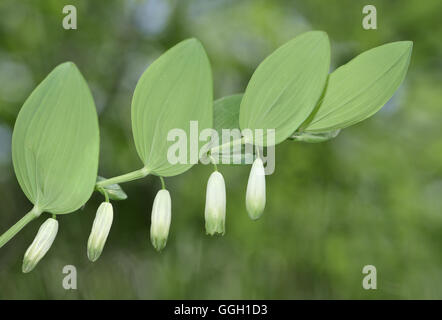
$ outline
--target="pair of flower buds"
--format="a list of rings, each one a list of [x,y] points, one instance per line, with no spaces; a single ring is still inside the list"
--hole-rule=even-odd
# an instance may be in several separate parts
[[[52,245],[58,231],[58,221],[54,218],[49,218],[41,225],[34,240],[25,253],[23,261],[22,270],[25,273],[31,272],[45,255]],[[98,259],[103,249],[111,227],[113,219],[113,210],[112,205],[108,202],[103,202],[98,209],[93,224],[91,233],[89,237],[87,255],[92,262]]]
[[[150,231],[151,241],[154,247],[160,252],[166,245],[171,221],[171,198],[168,190],[162,189],[157,194],[154,200],[151,217],[151,227]],[[109,233],[113,218],[113,212],[112,205],[108,202],[103,202],[98,209],[88,241],[87,252],[88,258],[93,262],[98,259],[102,252]]]
[[[210,175],[208,182],[206,192],[205,219],[206,234],[213,235],[217,233],[221,234],[225,233],[226,199],[226,191],[224,179],[221,173],[215,171]],[[246,208],[250,218],[254,220],[260,218],[264,210],[266,201],[265,174],[263,163],[261,159],[257,158],[254,162],[251,169],[248,181],[246,195]]]
[[[165,189],[161,189],[157,194],[154,200],[151,219],[151,232],[150,230],[152,244],[159,251],[165,247],[167,241],[171,219],[171,200],[169,192]],[[108,202],[103,202],[98,209],[88,241],[87,250],[88,259],[93,262],[98,259],[102,252],[112,224],[113,218],[113,210],[112,205]]]
[[[224,178],[220,172],[214,171],[209,178],[206,191],[205,220],[206,233],[210,235],[225,233],[226,199],[226,191]],[[162,189],[157,194],[154,200],[151,217],[151,223],[150,236],[152,244],[158,251],[162,250],[166,245],[168,237],[171,220],[171,198],[169,193],[166,189]],[[266,200],[265,181],[265,174],[262,160],[258,158],[253,163],[249,177],[246,194],[246,207],[250,218],[254,220],[258,219],[262,214],[264,209]],[[113,218],[113,208],[110,202],[103,202],[99,207],[96,214],[88,241],[87,249],[87,253],[89,260],[94,261],[98,259],[102,252],[112,224]],[[40,227],[34,240],[26,252],[24,257],[22,269],[24,273],[30,272],[44,256],[50,248],[55,238],[58,231],[58,221],[54,218],[49,218]]]
[[[48,218],[40,227],[34,240],[25,253],[22,268],[23,273],[27,273],[33,270],[39,262],[46,254],[54,241],[58,231],[58,221],[54,218]],[[109,233],[113,218],[113,210],[112,205],[108,202],[104,202],[99,206],[88,242],[88,257],[91,261],[95,261],[100,256]]]

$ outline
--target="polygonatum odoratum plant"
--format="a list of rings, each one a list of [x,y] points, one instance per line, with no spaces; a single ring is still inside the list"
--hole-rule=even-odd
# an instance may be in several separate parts
[[[166,246],[172,215],[172,200],[163,178],[179,175],[198,163],[213,165],[214,171],[208,178],[204,216],[206,233],[212,235],[225,233],[226,201],[226,188],[223,176],[217,169],[217,164],[227,159],[240,164],[252,164],[245,196],[246,209],[251,219],[259,219],[263,213],[266,201],[264,151],[288,139],[299,142],[316,143],[335,138],[341,130],[373,115],[389,100],[405,78],[411,56],[412,42],[402,41],[385,44],[362,53],[330,74],[330,44],[327,34],[321,31],[312,31],[300,35],[278,48],[259,65],[250,80],[244,93],[229,96],[213,101],[211,65],[202,44],[196,38],[182,41],[164,53],[145,70],[135,88],[131,108],[133,138],[140,161],[140,169],[108,179],[98,176],[99,150],[99,125],[95,104],[87,83],[74,63],[68,62],[60,64],[38,85],[25,102],[18,115],[12,137],[12,157],[14,170],[20,187],[33,206],[29,212],[0,237],[0,248],[27,224],[45,214],[49,214],[24,256],[22,272],[30,272],[50,248],[58,233],[58,217],[76,211],[86,203],[95,190],[104,196],[104,201],[98,208],[87,245],[87,255],[92,262],[98,259],[103,249],[113,221],[113,208],[111,201],[125,200],[127,196],[119,184],[153,175],[161,178],[162,188],[157,194],[152,205],[150,236],[153,246],[160,251]],[[234,139],[231,135],[219,142],[221,136],[232,131],[240,133]]]

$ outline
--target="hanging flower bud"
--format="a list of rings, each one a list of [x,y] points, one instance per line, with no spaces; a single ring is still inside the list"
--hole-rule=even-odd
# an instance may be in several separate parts
[[[168,191],[162,188],[157,194],[154,200],[151,217],[151,223],[150,236],[152,244],[159,252],[166,246],[171,220],[171,199],[170,195]]]
[[[34,240],[25,253],[23,261],[22,269],[23,273],[27,273],[33,270],[38,263],[44,256],[50,248],[57,234],[58,228],[58,220],[51,218],[49,218],[41,225],[36,236]]]
[[[97,260],[100,256],[104,247],[106,241],[111,227],[113,219],[113,208],[110,202],[103,202],[99,207],[96,214],[88,241],[87,249],[87,253],[89,260],[93,262]]]
[[[250,218],[254,220],[258,219],[262,214],[265,206],[266,200],[265,174],[263,163],[261,159],[257,158],[254,162],[252,166],[248,181],[247,189],[246,194],[246,207]]]
[[[205,223],[206,233],[210,235],[214,235],[215,233],[224,234],[225,232],[226,199],[225,183],[222,174],[217,171],[214,171],[209,178],[206,191],[205,218]]]

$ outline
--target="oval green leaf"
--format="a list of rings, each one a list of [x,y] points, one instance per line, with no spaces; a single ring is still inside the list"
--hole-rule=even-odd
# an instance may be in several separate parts
[[[240,94],[236,94],[220,98],[214,102],[214,128],[218,134],[220,144],[224,143],[222,139],[223,129],[228,129],[230,130],[235,129],[240,131],[239,124],[239,118],[240,106],[243,95],[242,93]],[[251,164],[256,157],[256,155],[252,152],[248,152],[249,149],[243,143],[239,148],[236,146],[232,146],[229,148],[225,147],[220,149],[213,155],[218,157],[219,163],[228,164]],[[231,140],[235,139],[231,136]]]
[[[260,64],[250,80],[241,103],[239,120],[241,129],[249,128],[253,130],[258,129],[263,129],[263,145],[271,145],[267,142],[266,129],[275,129],[275,144],[282,142],[295,132],[298,128],[309,116],[318,102],[325,86],[330,64],[330,46],[327,33],[319,31],[311,31],[298,36],[279,48]]]
[[[378,111],[393,95],[404,79],[408,68],[412,50],[412,41],[401,41],[383,45],[364,52],[346,64],[337,69],[330,75],[324,97],[304,127],[304,131],[319,132],[341,129],[350,126],[366,119]]]
[[[28,198],[39,210],[56,214],[62,214],[72,212],[81,207],[89,198],[93,192],[97,176],[99,148],[99,132],[98,121],[94,102],[87,84],[76,66],[70,62],[66,62],[56,67],[37,87],[25,102],[18,115],[15,125],[12,138],[12,155],[14,168],[19,184]]]
[[[194,38],[181,42],[166,52],[148,67],[141,77],[136,87],[132,103],[132,129],[137,151],[146,169],[151,173],[162,176],[170,176],[177,175],[189,169],[198,162],[198,151],[205,142],[198,139],[200,132],[207,128],[212,128],[213,107],[212,78],[210,64],[204,49],[199,41]],[[178,130],[184,134],[187,141],[184,152],[187,153],[185,162],[171,163],[167,157],[169,146],[179,142],[179,139],[168,141],[168,135],[173,129]],[[196,121],[198,128],[190,130],[190,121]]]
[[[237,94],[228,96],[219,99],[214,102],[214,128],[218,133],[221,138],[222,133],[222,129],[240,129],[239,120],[240,106],[243,94]]]

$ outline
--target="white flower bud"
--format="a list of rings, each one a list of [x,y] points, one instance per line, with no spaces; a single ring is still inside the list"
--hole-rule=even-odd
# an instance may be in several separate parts
[[[152,244],[159,252],[166,246],[171,220],[171,199],[170,195],[168,191],[162,188],[157,194],[154,200],[151,217],[151,223],[150,236]]]
[[[205,218],[205,223],[206,233],[210,235],[214,235],[216,233],[224,234],[225,232],[226,199],[226,195],[225,184],[222,174],[217,171],[214,171],[209,178],[206,191]]]
[[[262,214],[265,206],[266,200],[265,173],[263,163],[261,159],[257,158],[254,162],[252,166],[248,181],[247,189],[246,194],[246,207],[250,218],[254,220],[258,219]]]
[[[106,241],[113,221],[113,208],[110,202],[103,202],[99,207],[96,214],[88,241],[87,248],[87,253],[89,260],[93,262],[97,260],[100,256],[104,247]]]
[[[22,269],[23,273],[27,273],[33,270],[38,263],[44,256],[50,248],[57,234],[58,228],[58,220],[51,218],[49,218],[41,225],[36,236],[34,240],[25,253],[23,261]]]

